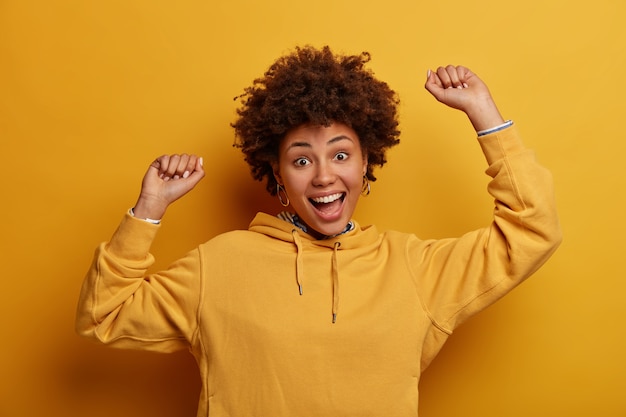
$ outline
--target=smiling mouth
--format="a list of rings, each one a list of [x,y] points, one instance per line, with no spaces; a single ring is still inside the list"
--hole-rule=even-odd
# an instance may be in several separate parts
[[[336,208],[342,204],[345,198],[345,193],[336,193],[326,196],[313,198],[309,198],[309,200],[313,205],[317,209],[323,212],[328,212],[332,211]]]

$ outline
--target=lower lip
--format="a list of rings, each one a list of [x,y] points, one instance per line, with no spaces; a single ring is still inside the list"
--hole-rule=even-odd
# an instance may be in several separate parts
[[[319,210],[315,205],[311,204],[313,208],[316,215],[325,221],[334,221],[340,219],[342,215],[344,206],[345,198],[344,196],[344,200],[340,202],[340,205],[338,205],[337,209],[329,213]]]

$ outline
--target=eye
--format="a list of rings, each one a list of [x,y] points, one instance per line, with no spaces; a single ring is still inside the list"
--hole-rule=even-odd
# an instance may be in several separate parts
[[[344,152],[339,152],[335,155],[335,159],[339,161],[343,161],[347,159],[348,159],[348,153]]]
[[[310,162],[307,158],[303,157],[299,157],[301,158],[297,158],[294,162],[294,166],[295,165],[298,167],[302,167],[306,166],[310,164]]]

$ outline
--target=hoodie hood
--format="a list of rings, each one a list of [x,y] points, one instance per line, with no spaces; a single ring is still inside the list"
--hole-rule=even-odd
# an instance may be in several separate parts
[[[352,250],[375,243],[379,237],[377,230],[374,226],[361,227],[356,221],[352,220],[355,228],[345,233],[337,236],[324,239],[319,239],[303,231],[298,227],[287,221],[265,213],[258,213],[248,227],[250,231],[260,233],[268,236],[294,245],[296,252],[294,261],[296,268],[295,286],[294,291],[298,291],[301,296],[305,296],[305,269],[303,260],[307,253],[312,253],[316,251],[325,251],[329,253],[330,259],[332,286],[332,306],[331,311],[332,322],[336,323],[339,306],[339,295],[340,273],[341,264],[339,258],[339,251]]]
[[[293,230],[295,229],[302,240],[303,244],[308,248],[333,248],[335,242],[340,241],[342,250],[358,248],[375,243],[380,238],[377,230],[374,225],[362,226],[353,219],[354,229],[343,234],[325,239],[319,239],[303,231],[289,222],[281,219],[276,216],[260,212],[253,218],[248,230],[259,233],[287,242],[293,243]]]

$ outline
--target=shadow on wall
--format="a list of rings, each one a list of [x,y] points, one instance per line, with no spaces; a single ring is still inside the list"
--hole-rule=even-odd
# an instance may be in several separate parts
[[[59,405],[62,409],[55,414],[49,407],[46,415],[103,417],[108,416],[124,417],[148,415],[152,417],[192,416],[196,414],[200,385],[199,373],[192,355],[186,351],[168,354],[113,349],[84,341],[80,341],[74,345],[76,350],[68,354],[66,349],[56,352],[56,357],[50,359],[56,366],[51,371],[55,373],[56,387],[56,397],[61,399]]]

